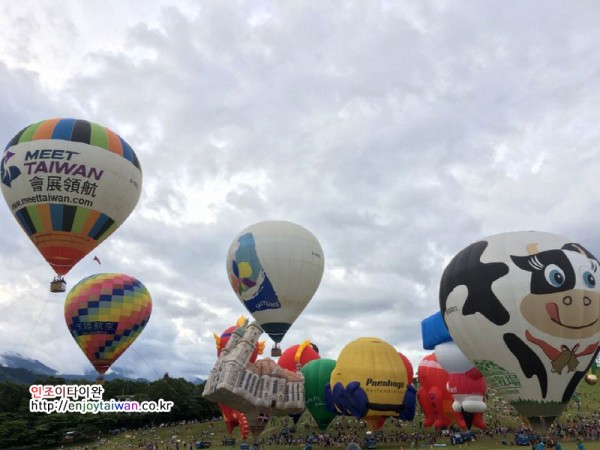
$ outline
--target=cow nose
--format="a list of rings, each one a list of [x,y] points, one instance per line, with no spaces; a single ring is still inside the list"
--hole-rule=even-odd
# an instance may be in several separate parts
[[[573,301],[572,297],[568,295],[563,298],[563,300],[562,300],[564,305],[569,306],[573,303]],[[586,306],[590,306],[592,302],[591,298],[587,296],[583,296],[583,305]]]

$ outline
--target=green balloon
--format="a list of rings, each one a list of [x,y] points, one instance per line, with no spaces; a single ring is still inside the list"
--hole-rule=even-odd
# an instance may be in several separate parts
[[[323,358],[310,361],[300,369],[305,379],[305,401],[306,407],[316,422],[321,431],[325,431],[336,415],[328,410],[325,401],[325,386],[330,380],[331,374],[336,364],[336,360],[326,359]]]

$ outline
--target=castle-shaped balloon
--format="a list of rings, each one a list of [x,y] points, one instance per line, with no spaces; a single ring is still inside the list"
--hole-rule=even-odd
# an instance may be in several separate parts
[[[202,395],[211,401],[224,404],[238,411],[274,415],[300,414],[305,408],[304,393],[304,379],[301,372],[295,373],[280,367],[270,358],[261,359],[252,364],[251,358],[263,330],[255,321],[249,325],[245,324],[235,329],[211,371]]]

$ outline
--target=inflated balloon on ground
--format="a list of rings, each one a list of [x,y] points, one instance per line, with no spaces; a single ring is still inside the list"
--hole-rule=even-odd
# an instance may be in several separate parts
[[[408,377],[406,368],[401,357],[393,346],[378,338],[359,338],[345,346],[338,357],[335,367],[331,375],[330,382],[325,391],[326,401],[330,410],[342,415],[352,415],[358,418],[364,418],[369,426],[378,427],[382,422],[382,417],[396,416],[410,421],[414,415],[415,395],[414,388],[408,385]],[[404,394],[411,394],[407,398]]]
[[[298,367],[301,368],[309,362],[320,358],[319,354],[308,339],[300,344],[293,345],[285,350],[279,358],[277,363],[281,367],[296,373]]]
[[[448,374],[438,362],[434,353],[431,353],[423,358],[418,367],[418,376],[420,387],[417,394],[418,400],[425,416],[424,427],[446,428],[455,423],[461,428],[465,429],[467,426],[462,416],[453,410],[452,406],[454,399],[452,395],[447,388],[448,378]]]
[[[536,429],[543,431],[560,415],[592,363],[600,342],[600,287],[597,282],[599,262],[586,248],[570,239],[548,233],[527,231],[498,234],[473,243],[457,254],[445,269],[440,285],[440,309],[454,341],[485,377],[488,388],[494,389],[514,406],[519,413]]]
[[[242,439],[246,441],[249,431],[249,425],[247,417],[243,413],[232,408],[223,403],[216,403],[223,416],[228,434],[232,436],[234,428],[239,426]],[[247,320],[243,315],[236,320],[236,325],[229,327],[220,334],[222,335],[213,334],[215,340],[217,351],[217,356],[220,356],[222,350],[226,347],[233,332],[239,327],[244,326]],[[259,355],[263,353],[264,345],[264,341],[259,341],[255,346],[252,354],[249,360],[253,364]]]
[[[301,370],[305,380],[305,401],[306,407],[321,431],[325,431],[336,415],[328,409],[325,399],[325,387],[330,381],[331,374],[336,364],[335,360],[327,359],[315,359],[305,364]]]

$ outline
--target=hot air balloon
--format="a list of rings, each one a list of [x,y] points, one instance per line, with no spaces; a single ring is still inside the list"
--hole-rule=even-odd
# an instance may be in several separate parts
[[[473,425],[482,429],[486,428],[482,413],[487,409],[483,399],[487,389],[482,375],[473,365],[453,341],[443,320],[440,311],[423,320],[421,325],[423,338],[423,348],[433,350],[437,361],[447,374],[446,388],[453,398],[452,408],[457,412],[461,413],[468,429]]]
[[[440,284],[440,309],[452,337],[462,351],[485,377],[488,387],[494,389],[514,406],[536,431],[544,432],[565,407],[591,364],[600,342],[600,289],[596,280],[599,261],[581,245],[563,237],[548,233],[531,231],[504,233],[486,238],[472,244],[456,255],[445,269]]]
[[[407,382],[409,385],[413,383],[414,379],[414,370],[412,364],[408,358],[402,353],[398,352],[399,355],[402,360],[403,363],[407,372]]]
[[[0,166],[3,195],[13,215],[32,242],[57,274],[51,286],[52,292],[65,292],[65,283],[63,277],[79,261],[114,232],[132,212],[140,196],[142,184],[142,171],[136,155],[130,146],[114,132],[100,125],[83,120],[69,119],[51,119],[32,124],[18,133],[6,146]]]
[[[224,404],[245,414],[248,419],[251,433],[256,438],[264,428],[270,416],[298,414],[305,410],[304,395],[304,379],[301,373],[295,373],[280,367],[271,358],[259,359],[252,363],[251,358],[259,338],[263,331],[258,324],[253,323],[236,328],[232,333],[226,345],[223,349],[204,386],[203,396],[212,402]]]
[[[409,392],[407,372],[402,360],[393,346],[378,338],[360,338],[346,345],[341,351],[330,379],[330,383],[325,392],[326,400],[330,411],[335,411],[339,414],[350,414],[358,418],[364,418],[368,425],[376,428],[382,421],[381,417],[398,416],[404,416],[405,420],[411,420],[414,415],[414,392],[412,396],[412,414],[408,410],[411,402],[404,395]]]
[[[222,413],[228,433],[231,436],[235,427],[239,426],[240,428],[241,436],[243,440],[247,439],[249,428],[248,420],[244,414],[222,403],[216,403]],[[246,318],[242,316],[237,320],[236,325],[229,327],[220,335],[214,334],[217,350],[217,356],[220,356],[221,352],[226,346],[228,341],[235,329],[242,326],[246,323]],[[258,341],[249,360],[252,364],[255,362],[259,354],[262,354],[264,349],[264,341]]]
[[[294,345],[286,349],[278,359],[278,365],[281,367],[296,373],[298,366],[301,368],[310,361],[321,358],[319,354],[314,348],[315,348],[309,340],[307,340],[300,344]]]
[[[219,402],[218,406],[222,413],[227,431],[230,436],[232,436],[234,428],[240,426],[240,433],[242,440],[246,440],[248,436],[249,429],[249,425],[248,420],[244,414],[225,405]]]
[[[336,415],[330,411],[327,407],[325,399],[325,387],[330,381],[331,374],[336,364],[334,360],[322,358],[320,359],[315,359],[306,363],[301,369],[305,379],[305,401],[306,407],[321,431],[325,431]]]
[[[486,384],[482,374],[466,357],[454,342],[448,342],[436,346],[435,353],[437,360],[448,373],[448,389],[454,398],[454,402],[452,406],[455,411],[462,413],[470,430],[472,424],[482,429],[487,428],[481,414],[488,408],[483,399],[486,393]]]
[[[417,398],[425,415],[424,427],[428,427],[433,426],[438,429],[447,427],[454,423],[458,424],[459,428],[467,428],[466,424],[462,416],[453,410],[452,406],[454,399],[452,395],[447,388],[448,378],[448,374],[438,362],[434,353],[424,356],[418,367],[418,372],[420,387],[417,394]]]
[[[281,351],[278,345],[290,327],[312,298],[320,283],[324,268],[323,252],[319,243],[312,233],[301,226],[285,221],[265,221],[253,225],[245,229],[236,236],[229,249],[226,262],[228,276],[232,287],[242,303],[275,343],[271,356],[281,356]]]
[[[64,310],[66,323],[73,337],[83,352],[98,372],[102,376],[138,337],[148,323],[152,308],[151,297],[146,287],[137,279],[128,275],[113,273],[101,273],[84,278],[71,289],[66,297]]]
[[[217,351],[217,356],[220,356],[221,352],[226,346],[229,339],[231,335],[236,328],[244,326],[247,320],[244,316],[238,318],[236,325],[227,328],[221,335],[213,334],[215,340]],[[259,355],[263,354],[265,345],[264,341],[259,341],[256,345],[250,359],[250,362],[254,363]]]
[[[278,360],[277,364],[281,367],[295,373],[307,363],[313,360],[321,358],[316,349],[315,351],[316,346],[313,346],[308,339],[301,344],[291,346],[284,351]],[[292,417],[294,425],[297,424],[302,414],[293,414]]]

